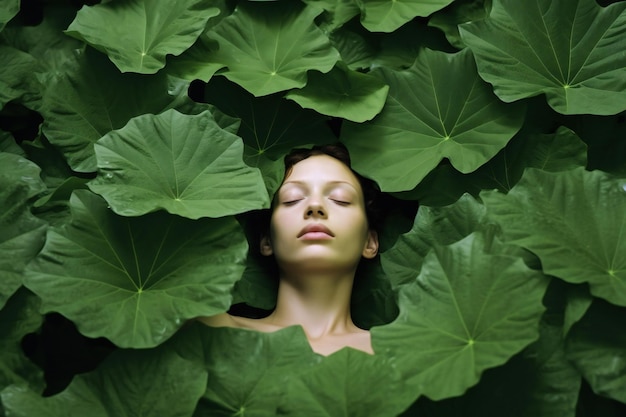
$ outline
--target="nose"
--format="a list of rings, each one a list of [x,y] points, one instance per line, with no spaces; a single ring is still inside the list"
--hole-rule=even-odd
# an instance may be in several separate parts
[[[317,203],[311,203],[306,209],[305,214],[305,218],[320,218],[324,219],[327,218],[327,213],[325,209],[321,204]]]

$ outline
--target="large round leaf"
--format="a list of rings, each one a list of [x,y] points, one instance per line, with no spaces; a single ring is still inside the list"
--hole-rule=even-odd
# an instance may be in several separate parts
[[[36,256],[43,245],[45,236],[46,224],[31,214],[30,209],[29,199],[45,190],[45,186],[39,177],[40,170],[38,166],[20,156],[7,153],[0,153],[0,165],[2,169],[0,173],[0,310],[7,300],[22,284],[22,273],[27,263]]]
[[[174,110],[169,110],[160,115],[144,115],[133,119],[123,128],[106,135],[96,143],[95,148],[98,161],[99,176],[88,185],[93,191],[102,195],[116,213],[127,216],[137,216],[163,208],[171,213],[194,219],[202,217],[220,217],[269,206],[269,200],[259,169],[248,167],[243,161],[243,143],[239,137],[222,129],[208,111],[196,116],[183,115]]]
[[[83,40],[98,49],[104,51],[122,72],[133,72],[151,74],[164,67],[166,54],[178,55],[191,46],[202,32],[209,18],[219,14],[219,9],[213,6],[213,0],[178,0],[174,2],[167,0],[129,0],[120,2],[111,2],[83,7],[65,33],[71,36]]]
[[[158,113],[164,110],[175,98],[167,93],[169,85],[166,75],[147,76],[134,74],[121,74],[100,53],[88,50],[78,58],[77,62],[63,74],[53,79],[44,95],[42,112],[44,117],[43,131],[50,142],[62,151],[72,169],[81,172],[96,172],[96,160],[93,146],[95,142],[108,132],[122,127],[133,117],[146,113]]]
[[[480,194],[488,209],[488,213],[501,225],[506,240],[534,252],[541,259],[543,271],[572,283],[589,282],[591,293],[621,306],[626,306],[626,208],[626,192],[623,181],[618,181],[599,171],[588,172],[581,168],[560,173],[549,173],[534,169],[528,169],[518,184],[506,195],[495,192],[485,192]]]
[[[274,416],[292,376],[320,361],[321,357],[312,351],[301,327],[295,326],[270,333],[262,333],[245,329],[223,328],[212,328],[200,323],[194,323],[175,336],[171,341],[181,356],[194,362],[200,367],[207,370],[209,375],[207,388],[197,407],[197,415],[208,416]],[[309,415],[305,409],[301,415]]]
[[[523,107],[506,105],[495,97],[488,85],[478,77],[471,53],[467,50],[454,54],[432,51],[427,49],[422,51],[414,65],[407,71],[380,70],[379,74],[391,88],[383,111],[370,122],[358,124],[350,123],[343,128],[341,138],[352,154],[355,168],[373,177],[384,191],[399,191],[412,189],[420,181],[444,158],[449,158],[454,167],[465,173],[475,170],[501,150],[521,126],[523,119]]]
[[[150,350],[124,350],[115,352],[100,365],[98,369],[89,373],[76,376],[68,387],[62,392],[50,397],[43,397],[30,390],[14,385],[4,390],[0,396],[9,415],[17,417],[86,417],[155,416],[192,417],[197,402],[206,386],[207,373],[192,362],[183,359],[170,349],[159,348]]]
[[[617,400],[626,403],[626,336],[621,325],[626,317],[626,310],[600,301],[596,299],[587,313],[580,322],[574,325],[566,341],[566,351],[568,359],[572,361],[597,394],[609,397]]]
[[[395,0],[391,1],[387,0],[360,0],[360,6],[362,11],[361,22],[364,27],[371,31],[388,32],[392,32],[411,20],[417,16],[427,16],[451,3],[454,0]]]
[[[321,10],[310,7],[303,7],[297,2],[245,2],[240,4],[232,15],[225,19],[210,32],[209,36],[219,42],[219,49],[211,54],[211,60],[227,67],[223,74],[230,80],[237,83],[256,96],[261,96],[293,88],[300,88],[306,84],[308,70],[327,72],[331,70],[339,58],[339,54],[331,45],[329,40],[315,24],[314,20]]]
[[[120,346],[141,348],[155,346],[171,336],[184,320],[198,316],[213,315],[226,310],[230,304],[230,291],[243,272],[243,263],[247,249],[247,243],[238,223],[231,218],[190,220],[160,212],[136,218],[126,218],[115,215],[101,198],[86,190],[77,190],[71,198],[72,222],[66,226],[49,229],[46,243],[41,253],[27,268],[24,284],[42,298],[44,311],[57,311],[76,323],[82,333],[90,337],[104,336]]]
[[[340,63],[327,74],[312,73],[306,86],[300,90],[293,90],[286,94],[286,98],[293,100],[305,108],[311,108],[323,114],[342,118],[356,122],[363,122],[371,119],[383,109],[389,87],[375,77],[350,70],[345,64]]]
[[[435,400],[459,395],[477,382],[485,369],[500,365],[539,337],[539,321],[544,310],[542,300],[548,280],[541,274],[528,268],[520,258],[505,255],[486,253],[489,247],[494,251],[493,242],[485,242],[480,234],[473,233],[464,239],[449,246],[435,246],[424,260],[420,274],[415,281],[402,287],[399,294],[400,315],[390,325],[372,328],[372,340],[375,352],[393,356],[407,383],[412,388],[414,397],[423,394]]]
[[[593,0],[536,0],[521,2],[517,0],[494,0],[490,18],[459,26],[464,42],[474,51],[481,76],[494,86],[496,94],[503,100],[509,102],[545,93],[551,107],[562,114],[595,114],[602,115],[615,114],[626,109],[626,57],[623,53],[626,46],[626,4],[621,1],[603,9]]]

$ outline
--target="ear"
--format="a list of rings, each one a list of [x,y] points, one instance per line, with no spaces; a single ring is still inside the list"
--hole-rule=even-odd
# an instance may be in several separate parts
[[[377,255],[379,246],[379,242],[377,232],[373,230],[369,230],[368,233],[367,241],[362,253],[362,256],[367,259],[372,259]]]
[[[261,237],[260,246],[260,253],[264,256],[270,256],[273,254],[273,250],[269,235],[264,235]]]

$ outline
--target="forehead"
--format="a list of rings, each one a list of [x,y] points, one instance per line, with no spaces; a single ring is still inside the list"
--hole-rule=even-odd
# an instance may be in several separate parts
[[[360,184],[357,178],[351,170],[342,162],[330,156],[324,155],[313,155],[293,165],[292,168],[285,178],[284,183],[295,182],[313,183],[336,182],[346,182],[352,185],[360,191]]]

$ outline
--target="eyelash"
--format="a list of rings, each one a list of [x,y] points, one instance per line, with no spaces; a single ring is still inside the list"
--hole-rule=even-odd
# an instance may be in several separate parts
[[[295,200],[287,201],[283,202],[283,205],[290,206],[294,205],[298,202],[302,200],[303,199],[297,199]]]
[[[335,199],[330,199],[330,200],[339,205],[343,206],[347,206],[351,204],[350,202],[346,201],[339,200]],[[282,204],[287,206],[291,206],[294,205],[300,201],[302,201],[302,199],[295,199],[297,200],[292,200],[283,202]]]

